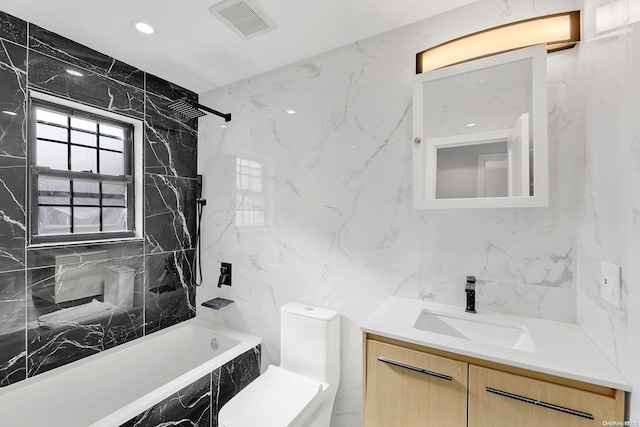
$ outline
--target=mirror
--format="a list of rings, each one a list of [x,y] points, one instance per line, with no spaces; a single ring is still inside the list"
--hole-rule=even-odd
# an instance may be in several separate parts
[[[414,87],[414,208],[455,208],[544,206],[548,205],[546,47],[541,45],[484,58],[417,75]]]

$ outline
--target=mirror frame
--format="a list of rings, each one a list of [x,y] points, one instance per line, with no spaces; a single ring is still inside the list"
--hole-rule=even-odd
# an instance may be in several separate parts
[[[413,94],[413,129],[414,133],[413,152],[413,209],[487,208],[532,207],[548,207],[549,188],[548,165],[547,90],[546,45],[535,46],[486,57],[416,75],[414,79]],[[534,196],[521,197],[459,198],[443,199],[435,199],[435,178],[436,172],[433,167],[433,152],[436,148],[430,146],[429,139],[425,138],[423,123],[423,85],[428,82],[527,59],[531,60],[532,81],[531,96],[532,100],[531,117],[531,131],[533,142],[533,180]]]

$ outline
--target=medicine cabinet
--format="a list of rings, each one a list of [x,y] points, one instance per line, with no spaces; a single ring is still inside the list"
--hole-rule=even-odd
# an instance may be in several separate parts
[[[413,93],[413,115],[414,131],[413,154],[414,208],[422,209],[445,208],[537,207],[548,205],[548,164],[546,46],[540,45],[483,58],[416,75]]]

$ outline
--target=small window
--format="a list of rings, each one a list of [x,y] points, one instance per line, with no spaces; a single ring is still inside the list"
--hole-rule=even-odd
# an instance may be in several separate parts
[[[133,157],[133,126],[128,123],[39,100],[31,99],[29,156],[30,166],[30,205],[31,243],[41,243],[91,240],[130,237],[135,236]]]
[[[263,167],[262,163],[247,159],[240,158],[236,158],[236,219],[235,223],[238,229],[257,229],[264,228],[265,224],[265,199],[263,193]]]

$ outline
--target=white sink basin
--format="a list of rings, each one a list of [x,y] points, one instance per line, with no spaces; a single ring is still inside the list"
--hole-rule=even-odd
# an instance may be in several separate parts
[[[526,328],[522,325],[515,323],[500,322],[485,318],[480,314],[470,314],[464,313],[459,315],[423,309],[414,324],[414,328],[425,331],[492,345],[529,352],[537,352],[536,348]]]

